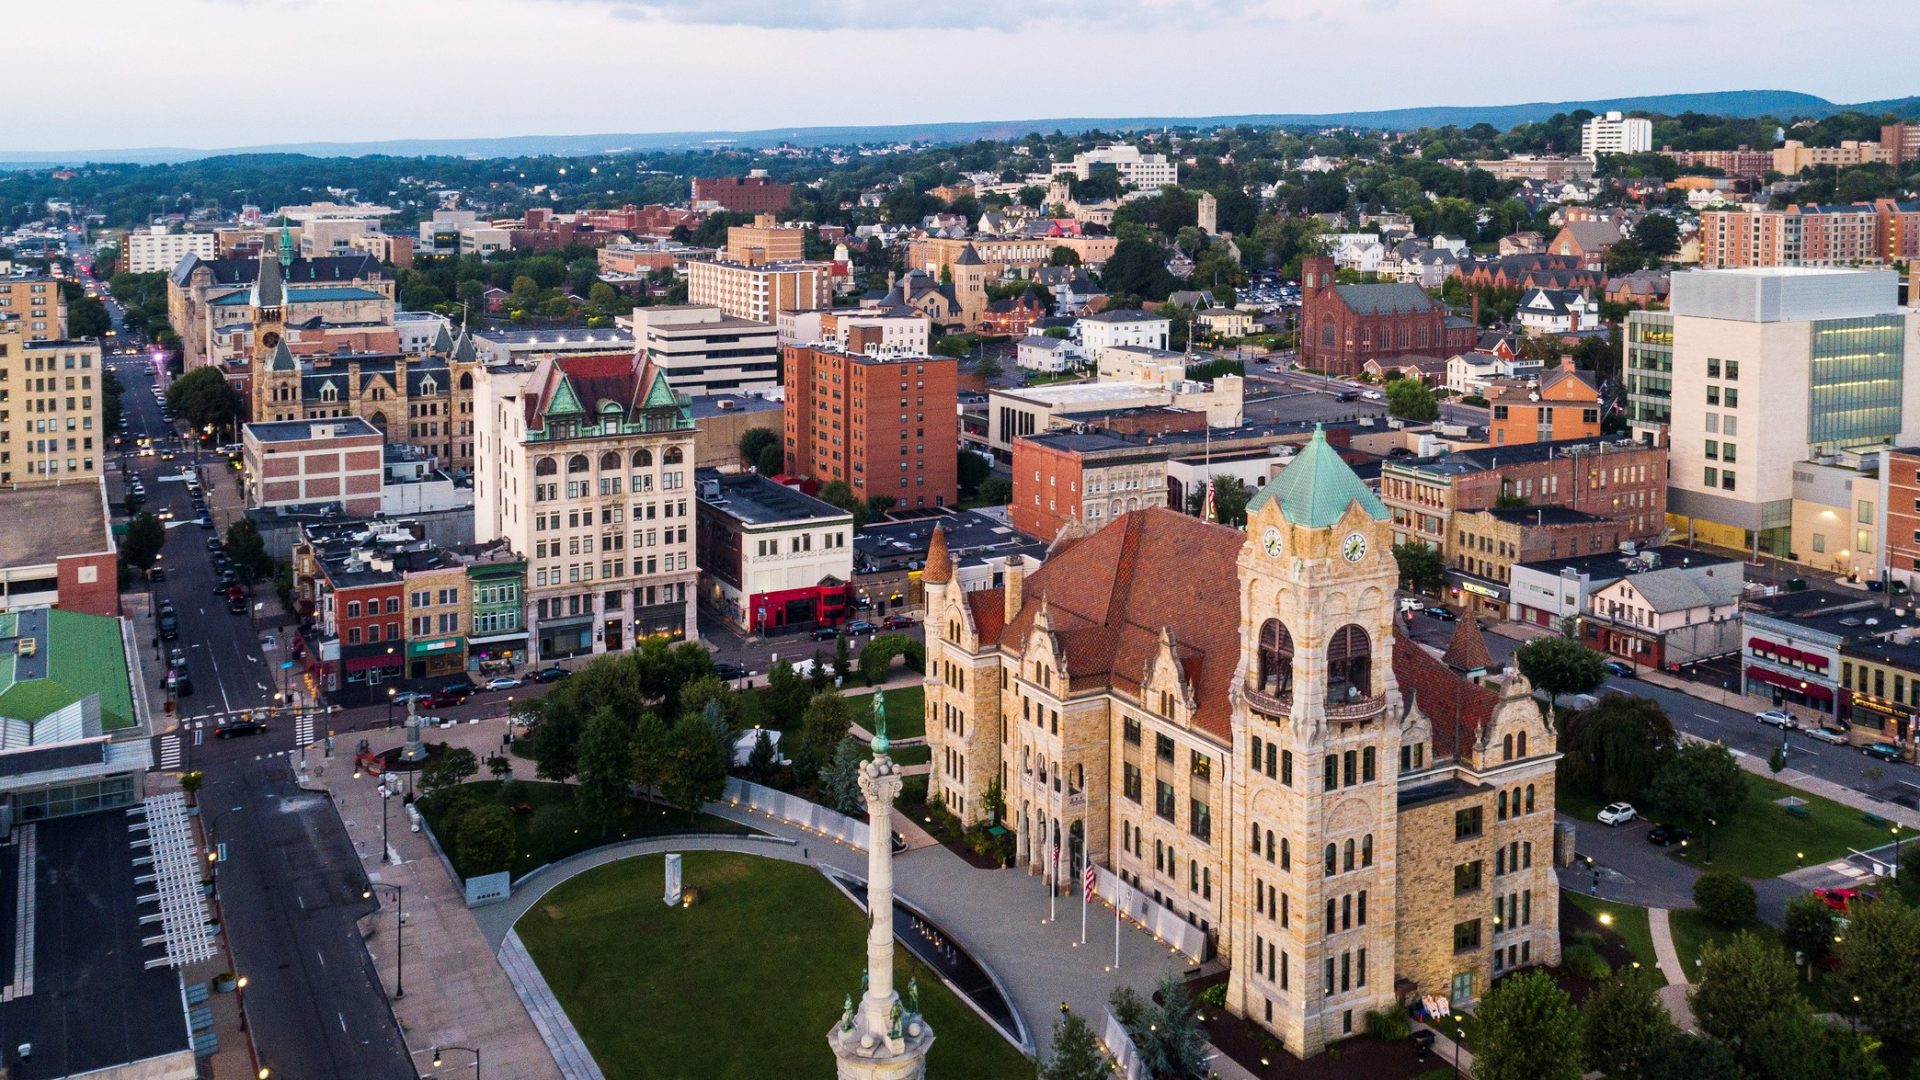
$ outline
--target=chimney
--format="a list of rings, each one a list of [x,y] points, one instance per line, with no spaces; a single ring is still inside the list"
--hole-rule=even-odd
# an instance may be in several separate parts
[[[1562,371],[1568,372],[1572,372],[1576,370],[1575,359],[1572,354],[1566,354],[1561,357],[1559,366]]]
[[[1024,578],[1024,561],[1022,556],[1016,554],[1007,556],[1003,577],[1004,619],[1009,624],[1017,617],[1022,603]]]
[[[1478,291],[1471,293],[1471,311],[1470,318],[1474,325],[1478,327],[1478,317],[1480,302],[1480,297]]]

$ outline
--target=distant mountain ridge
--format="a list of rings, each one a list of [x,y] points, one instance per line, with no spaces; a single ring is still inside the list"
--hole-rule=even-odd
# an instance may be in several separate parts
[[[1396,130],[1487,123],[1502,130],[1575,110],[1642,110],[1670,115],[1688,111],[1737,117],[1763,116],[1820,118],[1850,110],[1920,117],[1920,96],[1846,105],[1805,93],[1781,90],[1741,90],[1486,106],[1436,106],[1318,114],[1286,113],[1175,117],[1071,118],[776,128],[747,131],[703,131],[287,143],[211,149],[164,147],[62,151],[0,151],[0,167],[28,168],[96,162],[159,164],[238,154],[293,153],[319,157],[398,156],[508,157],[534,155],[571,156],[714,147],[758,148],[783,143],[811,146],[1017,138],[1033,131],[1077,133],[1095,129],[1118,131],[1245,124],[1291,126],[1384,128]]]

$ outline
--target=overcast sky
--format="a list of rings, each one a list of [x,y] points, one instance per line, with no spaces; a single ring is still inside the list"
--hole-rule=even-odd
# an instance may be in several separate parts
[[[10,0],[4,5],[15,87],[31,107],[8,109],[0,151],[162,146],[217,147],[277,142],[690,130],[1048,117],[1310,112],[1448,104],[1492,104],[1750,88],[1799,90],[1846,102],[1920,93],[1920,70],[1910,49],[1920,22],[1916,0],[1747,0],[1731,5],[1674,0],[362,0]]]

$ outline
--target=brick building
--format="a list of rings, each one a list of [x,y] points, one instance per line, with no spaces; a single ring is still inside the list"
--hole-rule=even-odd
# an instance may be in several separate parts
[[[381,513],[382,501],[384,435],[364,420],[352,416],[327,420],[295,420],[249,424],[242,429],[247,505],[254,508],[337,502],[350,517],[371,517]]]
[[[1884,494],[1880,501],[1885,508],[1885,534],[1883,547],[1883,565],[1891,579],[1905,583],[1910,588],[1920,588],[1920,447],[1891,448],[1883,458],[1880,483]]]
[[[1774,168],[1772,150],[1754,150],[1744,144],[1733,150],[1705,150],[1677,151],[1665,146],[1658,152],[1674,160],[1682,168],[1714,168],[1729,176],[1759,179]]]
[[[1881,215],[1872,204],[1836,205],[1791,205],[1782,210],[1761,209],[1705,211],[1700,216],[1700,263],[1707,268],[1792,267],[1842,266],[1881,261]],[[1889,225],[1898,224],[1889,210]]]
[[[791,204],[792,190],[791,185],[773,182],[764,175],[751,175],[744,177],[695,177],[692,181],[691,199],[695,209],[717,209],[737,213],[772,213],[787,209]]]
[[[1479,334],[1470,320],[1455,319],[1420,287],[1411,284],[1335,285],[1335,264],[1330,258],[1316,257],[1305,260],[1300,354],[1302,366],[1350,377],[1359,375],[1367,361],[1411,354],[1450,354],[1471,349]]]
[[[1096,529],[1129,511],[1167,505],[1169,448],[1105,433],[1062,431],[1040,433],[1014,440],[1012,468],[1013,496],[1009,511],[1010,521],[1021,533],[1050,540],[1071,523],[1083,523]]]
[[[859,499],[891,496],[902,509],[949,505],[957,501],[958,405],[958,363],[954,358],[919,356],[874,356],[817,345],[785,347],[785,432],[787,472],[826,481],[845,480]]]
[[[1484,391],[1490,406],[1489,440],[1497,447],[1539,442],[1597,439],[1601,435],[1600,394],[1587,375],[1575,370],[1570,356],[1557,367],[1535,378],[1495,380]]]
[[[120,614],[118,581],[119,557],[111,530],[104,481],[98,478],[42,488],[0,488],[0,614],[38,607],[51,607],[90,614],[116,616]]]
[[[1452,518],[1448,579],[1452,595],[1464,610],[1474,617],[1505,620],[1509,609],[1514,564],[1612,551],[1632,537],[1621,519],[1560,507],[1542,507],[1456,512]]]

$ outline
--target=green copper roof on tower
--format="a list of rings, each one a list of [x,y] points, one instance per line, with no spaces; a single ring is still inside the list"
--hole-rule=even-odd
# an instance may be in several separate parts
[[[1390,516],[1377,495],[1366,486],[1326,440],[1323,428],[1317,424],[1312,438],[1275,478],[1254,495],[1247,507],[1249,512],[1257,510],[1271,499],[1278,498],[1283,516],[1292,523],[1313,528],[1330,527],[1338,522],[1353,502],[1359,502],[1363,510],[1378,521]]]

